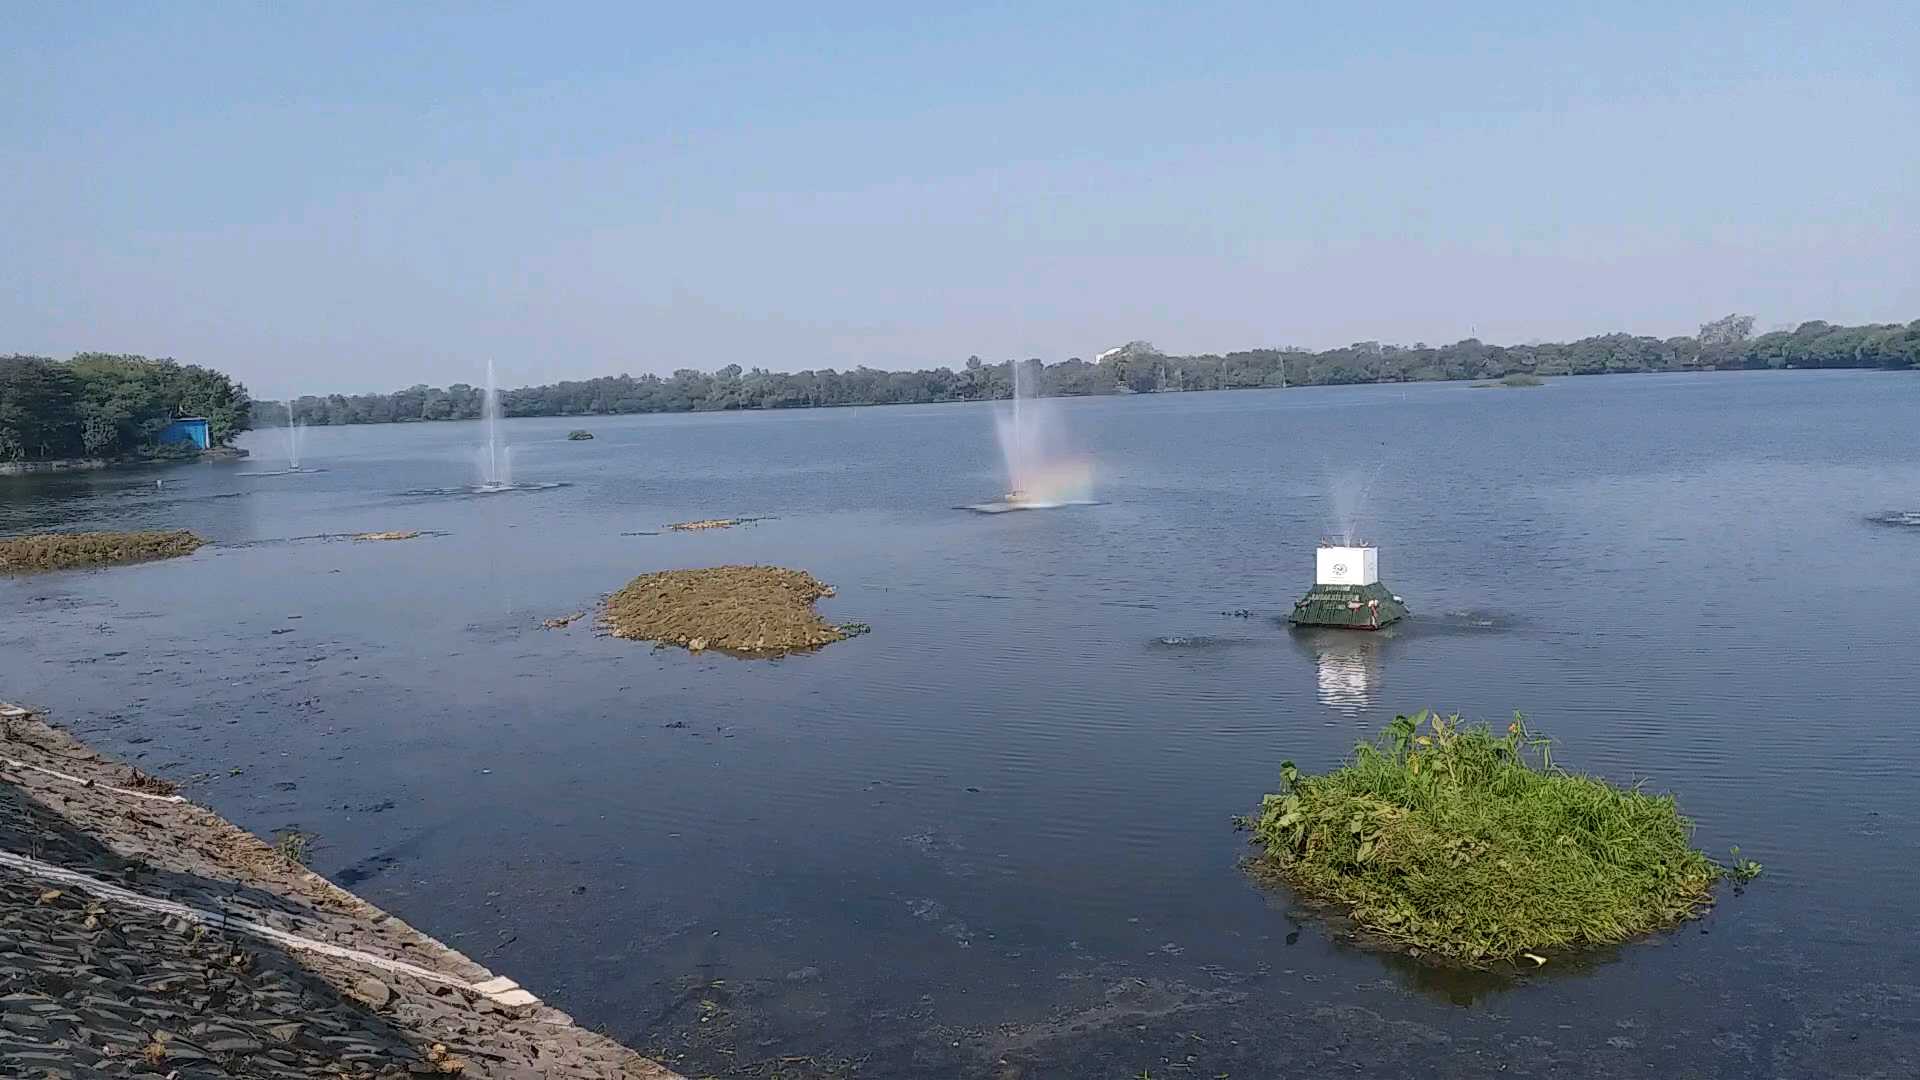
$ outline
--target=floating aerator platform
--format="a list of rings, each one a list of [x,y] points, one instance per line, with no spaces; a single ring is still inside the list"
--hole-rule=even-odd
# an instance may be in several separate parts
[[[1405,617],[1409,612],[1403,601],[1379,582],[1377,548],[1365,545],[1347,546],[1324,544],[1316,552],[1316,581],[1313,587],[1295,606],[1288,620],[1294,625],[1373,630],[1387,626]]]

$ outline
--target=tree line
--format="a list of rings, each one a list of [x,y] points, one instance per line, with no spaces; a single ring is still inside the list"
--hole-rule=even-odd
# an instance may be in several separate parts
[[[1920,368],[1920,319],[1907,324],[1834,325],[1819,320],[1754,337],[1752,316],[1730,315],[1701,326],[1697,335],[1662,338],[1615,333],[1568,342],[1500,346],[1469,339],[1443,346],[1400,346],[1370,341],[1318,352],[1297,348],[1258,349],[1222,354],[1171,356],[1139,340],[1089,360],[1075,358],[1052,364],[1026,359],[1039,392],[1049,397],[1360,383],[1498,379],[1511,374],[1547,376],[1738,369],[1823,368]],[[731,364],[711,373],[682,368],[669,376],[623,374],[501,391],[502,412],[509,416],[567,416],[994,400],[1012,396],[1013,362],[988,363],[975,356],[959,366],[906,371],[820,369],[783,373]],[[474,419],[482,415],[484,391],[469,384],[455,384],[445,388],[417,385],[389,394],[303,396],[290,403],[297,422],[326,425]],[[289,402],[255,402],[255,426],[285,425]]]
[[[82,352],[65,361],[26,355],[0,356],[0,460],[37,460],[76,457],[118,457],[161,452],[155,439],[175,418],[192,416],[207,418],[211,443],[224,446],[251,425],[252,404],[245,388],[221,372],[164,358]]]

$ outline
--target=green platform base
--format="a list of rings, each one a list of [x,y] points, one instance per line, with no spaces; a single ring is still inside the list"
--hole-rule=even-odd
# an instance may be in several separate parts
[[[1315,585],[1303,599],[1297,601],[1288,621],[1294,625],[1367,630],[1381,629],[1409,615],[1407,606],[1382,584],[1376,583],[1368,586],[1334,585]]]

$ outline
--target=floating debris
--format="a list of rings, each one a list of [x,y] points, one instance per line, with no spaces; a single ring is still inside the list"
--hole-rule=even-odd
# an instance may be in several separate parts
[[[361,533],[354,536],[355,541],[393,541],[414,539],[423,534],[418,530],[406,530],[404,531],[392,531]]]
[[[693,531],[730,528],[741,523],[742,519],[728,518],[724,519],[705,519],[679,523],[667,524],[665,528],[677,531]]]
[[[586,441],[596,438],[592,432],[582,429],[577,429],[569,432],[566,438],[570,441]]]
[[[81,567],[133,563],[185,556],[205,545],[206,541],[188,530],[137,532],[100,532],[32,535],[0,539],[0,574],[39,572]]]
[[[834,625],[821,618],[812,608],[813,601],[833,595],[835,590],[803,571],[775,567],[734,565],[700,569],[672,570],[640,576],[607,600],[603,621],[609,633],[616,637],[682,646],[696,652],[711,649],[743,654],[770,655],[821,646],[865,631],[864,624]]]
[[[585,611],[578,611],[564,616],[544,619],[542,623],[543,628],[551,630],[564,628],[585,615]]]

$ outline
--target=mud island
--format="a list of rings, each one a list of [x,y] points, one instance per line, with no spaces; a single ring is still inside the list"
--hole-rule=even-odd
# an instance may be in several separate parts
[[[62,533],[0,538],[0,574],[41,572],[73,568],[142,562],[189,555],[207,542],[188,530],[171,531]]]
[[[664,571],[639,576],[606,601],[602,622],[613,636],[683,646],[693,651],[714,649],[749,655],[772,655],[826,645],[865,630],[860,624],[834,625],[812,609],[815,600],[833,595],[833,589],[806,572],[778,567],[736,565]]]

